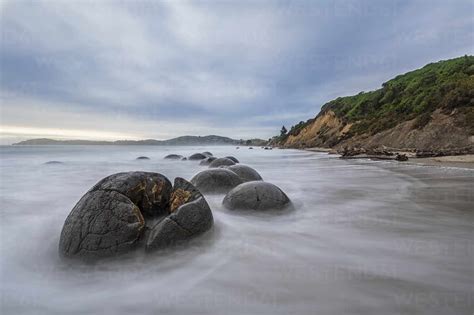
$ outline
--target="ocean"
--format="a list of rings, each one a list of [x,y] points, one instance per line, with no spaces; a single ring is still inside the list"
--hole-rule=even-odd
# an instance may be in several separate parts
[[[1,280],[1,314],[297,314],[472,314],[474,307],[473,287],[474,255],[474,171],[467,169],[413,165],[386,161],[342,160],[333,155],[296,150],[237,149],[233,146],[199,147],[124,146],[1,146],[0,150]],[[294,210],[281,213],[243,213],[227,211],[221,204],[224,195],[206,196],[214,215],[215,224],[212,230],[181,247],[150,253],[139,250],[129,254],[92,263],[71,263],[58,257],[58,240],[63,223],[73,206],[88,189],[102,178],[115,172],[140,170],[163,173],[172,181],[178,176],[188,179],[205,168],[196,161],[169,161],[162,158],[171,153],[186,155],[209,150],[216,156],[232,155],[258,171],[265,180],[279,186],[292,199]],[[135,160],[139,156],[148,156],[151,160]],[[49,161],[60,161],[62,164],[44,164]]]

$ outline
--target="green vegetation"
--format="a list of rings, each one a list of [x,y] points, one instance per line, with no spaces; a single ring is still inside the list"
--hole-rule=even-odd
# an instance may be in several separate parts
[[[369,92],[362,92],[354,96],[340,97],[325,104],[322,108],[320,115],[330,110],[334,111],[337,116],[347,123],[354,123],[349,132],[349,136],[364,133],[374,134],[393,127],[402,122],[416,118],[414,126],[421,129],[430,121],[432,112],[440,108],[444,113],[448,113],[457,108],[466,110],[469,114],[474,106],[474,56],[465,56],[458,58],[429,64],[420,69],[398,76],[382,85],[381,89]],[[297,135],[302,129],[314,120],[310,119],[306,122],[301,122],[291,128],[287,135]]]

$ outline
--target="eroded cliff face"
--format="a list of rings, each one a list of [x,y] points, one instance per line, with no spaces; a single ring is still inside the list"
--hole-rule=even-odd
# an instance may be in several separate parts
[[[282,145],[283,147],[296,148],[306,148],[313,147],[332,148],[336,150],[342,150],[346,148],[356,148],[375,149],[388,148],[403,151],[429,151],[464,150],[470,153],[474,153],[474,141],[472,116],[474,116],[474,107],[466,111],[454,110],[450,113],[444,113],[440,110],[433,111],[430,121],[422,128],[416,128],[416,119],[403,122],[392,128],[372,135],[368,134],[356,135],[351,134],[352,123],[345,123],[332,112],[328,111],[317,116],[314,121],[304,128],[296,135],[290,135]]]
[[[351,124],[344,124],[341,119],[338,118],[333,111],[328,111],[317,116],[314,121],[304,128],[296,135],[289,135],[283,145],[285,147],[301,148],[308,147],[331,147],[337,144],[344,135],[350,130]]]

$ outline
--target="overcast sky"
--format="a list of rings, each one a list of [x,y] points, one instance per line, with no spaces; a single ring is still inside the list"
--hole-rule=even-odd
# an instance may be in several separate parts
[[[183,135],[199,135],[216,134],[238,138],[258,137],[267,138],[278,133],[282,124],[288,126],[315,116],[324,103],[336,97],[378,88],[382,83],[398,74],[420,67],[427,63],[474,53],[474,0],[379,1],[348,0],[326,1],[165,1],[1,1],[1,40],[0,55],[1,77],[0,97],[1,105],[1,144],[34,137],[97,139],[163,139]]]

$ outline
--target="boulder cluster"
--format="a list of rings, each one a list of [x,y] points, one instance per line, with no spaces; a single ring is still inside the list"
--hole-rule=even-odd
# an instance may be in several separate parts
[[[62,256],[68,257],[94,258],[114,255],[141,247],[148,251],[165,248],[186,241],[207,231],[214,225],[212,212],[203,194],[225,194],[223,205],[230,210],[251,210],[258,211],[283,209],[290,205],[290,200],[282,190],[275,185],[265,182],[257,171],[248,166],[240,164],[238,159],[231,156],[216,158],[209,152],[191,154],[187,159],[193,161],[201,161],[200,165],[208,166],[208,169],[201,171],[189,181],[179,177],[175,178],[174,185],[163,174],[148,172],[124,172],[111,175],[99,181],[79,200],[66,219],[60,236],[59,251]],[[164,159],[182,160],[187,158],[176,154],[169,154]]]
[[[159,173],[143,172],[125,172],[111,175],[101,180],[88,191],[79,201],[72,210],[65,222],[60,236],[59,251],[62,256],[73,257],[93,258],[113,255],[136,248],[144,243],[147,250],[162,248],[196,236],[210,229],[213,224],[213,217],[210,208],[202,194],[191,184],[182,178],[176,178],[173,186],[167,178]]]

